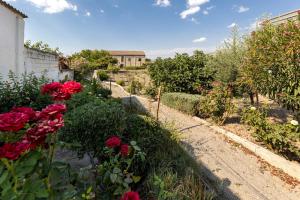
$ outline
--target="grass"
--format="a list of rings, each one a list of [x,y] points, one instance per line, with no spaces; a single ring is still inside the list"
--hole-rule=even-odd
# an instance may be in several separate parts
[[[143,194],[142,199],[149,199],[192,200],[196,200],[213,199],[215,195],[212,191],[208,191],[201,177],[198,165],[188,154],[182,147],[179,142],[178,134],[174,131],[166,128],[161,124],[156,122],[152,117],[130,114],[126,122],[132,126],[128,126],[126,131],[131,138],[137,141],[140,146],[147,153],[146,161],[143,165],[138,167],[137,171],[143,171],[146,175],[143,180],[141,185],[136,188]]]

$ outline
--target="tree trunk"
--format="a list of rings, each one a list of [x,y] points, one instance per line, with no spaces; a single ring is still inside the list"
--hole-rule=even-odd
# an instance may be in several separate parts
[[[251,105],[254,105],[254,95],[251,91],[249,94]]]

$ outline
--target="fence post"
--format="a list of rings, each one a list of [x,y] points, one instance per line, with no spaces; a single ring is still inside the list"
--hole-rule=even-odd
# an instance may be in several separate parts
[[[161,96],[162,86],[159,86],[158,93],[158,102],[156,115],[156,119],[158,122],[159,118],[159,114],[160,104]]]

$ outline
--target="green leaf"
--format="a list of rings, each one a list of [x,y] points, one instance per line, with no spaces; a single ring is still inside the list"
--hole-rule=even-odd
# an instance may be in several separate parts
[[[1,175],[0,180],[0,185],[2,185],[2,184],[7,178],[9,174],[9,173],[10,172],[6,171]]]
[[[133,146],[135,146],[137,144],[136,141],[132,141],[129,143]]]
[[[113,173],[118,174],[122,172],[121,169],[120,169],[116,167],[113,169]]]
[[[133,180],[129,177],[128,177],[124,179],[125,182],[129,184],[133,182]]]
[[[118,175],[113,173],[111,174],[110,175],[110,179],[112,183],[115,183],[118,176],[116,176]]]
[[[132,178],[134,182],[134,183],[138,183],[141,179],[141,177],[139,176],[132,176]]]

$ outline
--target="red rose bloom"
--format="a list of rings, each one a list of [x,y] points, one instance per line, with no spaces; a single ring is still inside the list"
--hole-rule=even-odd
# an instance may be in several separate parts
[[[82,88],[81,84],[75,81],[69,81],[67,83],[66,81],[63,85],[63,88],[66,93],[73,94],[78,93],[82,91]]]
[[[28,115],[30,121],[31,120],[32,120],[36,118],[36,113],[32,108],[28,107],[15,107],[10,111],[13,112],[18,113],[22,113]]]
[[[139,195],[137,192],[129,191],[131,192],[126,192],[121,199],[122,200],[140,200]]]
[[[25,141],[20,141],[22,142],[10,143],[5,144],[1,147],[0,148],[0,158],[6,158],[10,160],[14,160],[18,159],[21,154],[28,150],[30,150],[31,144],[29,142]]]
[[[26,114],[21,113],[17,112],[12,112],[8,113],[0,114],[0,131],[18,131],[23,128],[28,121],[29,121],[29,116]]]
[[[51,82],[53,83],[46,84],[41,87],[41,90],[42,94],[53,94],[51,93],[56,92],[58,91],[62,88],[62,84],[58,82]]]
[[[121,145],[121,141],[119,137],[115,136],[110,137],[109,139],[107,139],[105,143],[108,148],[112,148],[117,147]]]
[[[62,104],[52,104],[50,105],[45,108],[38,114],[38,118],[41,119],[53,119],[57,118],[57,115],[62,113],[66,111],[66,105]]]
[[[71,94],[69,94],[66,90],[65,92],[64,88],[63,88],[59,89],[59,90],[52,93],[51,92],[51,97],[52,97],[54,101],[56,101],[69,100],[71,98]]]
[[[125,156],[123,157],[128,156],[129,150],[129,146],[126,144],[122,144],[124,145],[121,145],[120,151],[122,156]]]

